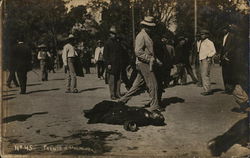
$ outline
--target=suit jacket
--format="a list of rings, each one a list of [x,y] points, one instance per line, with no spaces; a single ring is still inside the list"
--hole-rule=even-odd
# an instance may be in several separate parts
[[[221,57],[225,56],[224,55],[230,60],[232,60],[237,46],[236,42],[237,43],[235,36],[231,33],[229,33],[226,39],[224,46],[222,45],[221,53]]]
[[[32,70],[32,65],[31,60],[32,62],[32,56],[31,51],[27,45],[23,43],[21,44],[19,44],[15,45],[12,51],[12,62],[15,62],[15,67],[16,71],[28,71]]]
[[[140,62],[149,63],[150,61],[150,60],[154,55],[153,42],[149,35],[147,33],[143,28],[140,33],[137,36],[135,42],[135,54],[137,58],[136,59],[136,63],[142,63]]]
[[[122,47],[121,46],[120,41],[116,38],[109,38],[105,44],[104,46],[104,50],[103,54],[106,65],[111,65],[111,70],[108,70],[107,68],[107,72],[114,74],[120,72],[122,67],[122,61],[123,51],[124,51]]]

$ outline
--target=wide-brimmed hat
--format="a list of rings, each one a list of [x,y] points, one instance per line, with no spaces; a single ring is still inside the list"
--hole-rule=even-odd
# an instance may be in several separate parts
[[[110,33],[112,33],[116,34],[117,32],[116,27],[115,26],[111,26],[110,31],[109,29]]]
[[[38,48],[46,48],[46,45],[45,44],[42,44],[38,45]]]
[[[74,37],[74,35],[73,34],[69,34],[68,39],[73,39]]]
[[[179,36],[178,39],[178,41],[185,40],[185,37],[183,36]]]
[[[228,30],[233,32],[238,30],[238,29],[237,25],[233,24],[231,24],[227,27],[230,29]]]
[[[156,24],[154,22],[154,17],[150,16],[145,16],[143,21],[140,22],[141,25],[144,25],[152,27],[156,26]]]
[[[204,34],[209,35],[210,32],[208,30],[204,29],[203,29],[201,30],[200,30],[199,34],[202,35]]]

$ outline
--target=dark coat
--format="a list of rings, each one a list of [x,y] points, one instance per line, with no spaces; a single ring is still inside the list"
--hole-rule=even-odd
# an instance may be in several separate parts
[[[31,51],[27,45],[23,43],[24,44],[19,44],[15,45],[11,51],[11,53],[10,58],[11,56],[10,63],[11,61],[10,65],[17,71],[28,71],[32,70],[32,56]]]
[[[248,39],[248,34],[246,33],[241,33],[235,37],[235,43],[232,44],[235,45],[234,52],[233,50],[229,57],[230,61],[231,69],[230,69],[232,72],[233,80],[235,84],[240,84],[246,91],[248,88],[248,79],[249,73],[248,75],[249,68],[248,64],[249,60],[249,55],[248,44],[249,46]]]
[[[124,51],[119,40],[117,38],[111,39],[113,38],[109,38],[105,44],[104,47],[104,51],[103,56],[104,54],[104,60],[106,64],[107,65],[111,65],[111,70],[106,69],[108,70],[106,71],[112,74],[115,74],[120,72],[123,66],[123,62]]]
[[[179,64],[182,63],[184,64],[189,63],[189,52],[184,44],[183,46],[178,44],[175,49],[175,54],[176,52],[175,57],[175,64]]]
[[[237,39],[234,34],[230,33],[229,34],[225,42],[225,44],[226,45],[222,46],[221,51],[221,57],[223,57],[225,54],[226,56],[229,60],[233,60],[233,57],[237,47]],[[225,61],[224,62],[222,58],[222,63],[222,65]]]

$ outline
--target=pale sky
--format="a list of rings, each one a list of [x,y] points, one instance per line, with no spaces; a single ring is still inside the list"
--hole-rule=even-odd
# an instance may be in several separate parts
[[[70,8],[72,6],[84,5],[88,3],[90,0],[70,0],[71,1],[65,6],[68,8]],[[65,1],[69,1],[69,0],[65,0]]]

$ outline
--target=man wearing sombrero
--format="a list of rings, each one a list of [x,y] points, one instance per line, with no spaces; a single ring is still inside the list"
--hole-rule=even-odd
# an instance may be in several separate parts
[[[39,49],[37,58],[38,58],[39,61],[40,59],[40,67],[41,71],[42,81],[48,81],[48,69],[49,59],[51,56],[49,52],[47,51],[46,50],[46,45],[42,44],[38,46]]]
[[[142,86],[146,83],[148,90],[149,95],[151,99],[148,105],[151,107],[148,110],[155,112],[160,111],[158,92],[158,87],[156,77],[154,71],[152,71],[152,66],[151,68],[150,64],[158,60],[154,57],[153,44],[153,42],[150,36],[152,30],[156,25],[154,22],[154,18],[151,16],[146,16],[142,22],[141,20],[141,27],[142,27],[140,32],[137,36],[135,42],[135,47],[136,63],[138,71],[137,77],[136,78],[132,86],[128,92],[118,101],[125,104],[134,94],[140,90]]]
[[[77,52],[75,51],[75,47],[73,45],[74,36],[71,33],[66,41],[66,44],[64,45],[62,55],[64,66],[66,68],[67,72],[67,85],[65,93],[78,93],[78,89],[76,88],[77,84],[76,71],[74,65],[77,61],[76,57],[78,56]]]

